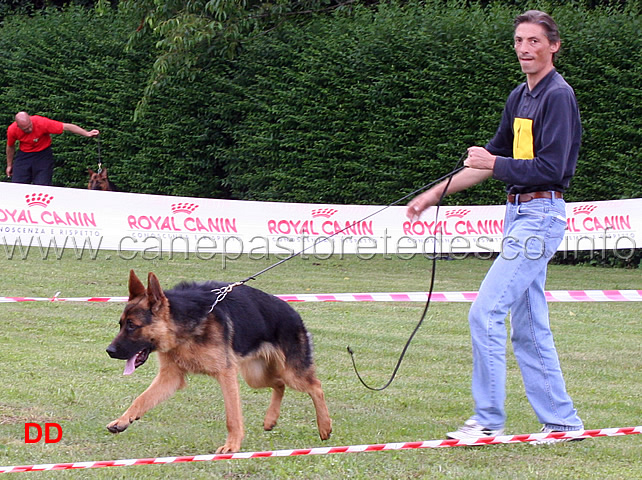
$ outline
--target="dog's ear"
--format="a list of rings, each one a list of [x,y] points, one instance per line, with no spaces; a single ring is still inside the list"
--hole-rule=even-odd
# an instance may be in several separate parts
[[[150,272],[148,276],[148,281],[147,296],[148,302],[153,313],[156,313],[164,305],[167,300],[166,296],[165,296],[159,281],[154,273]]]
[[[88,168],[88,173],[90,177],[95,173],[92,168]]]
[[[145,294],[145,288],[143,284],[140,280],[136,275],[133,269],[130,270],[129,285],[129,301],[137,297]]]
[[[103,178],[106,179],[107,177],[107,168],[104,168],[101,173],[100,175],[102,179]]]

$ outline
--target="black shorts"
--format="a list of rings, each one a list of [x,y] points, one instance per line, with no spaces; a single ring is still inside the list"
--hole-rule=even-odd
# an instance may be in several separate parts
[[[12,179],[12,183],[20,183],[42,185],[52,185],[52,179],[54,167],[54,159],[52,147],[50,146],[41,151],[35,152],[25,152],[18,150],[13,162]]]

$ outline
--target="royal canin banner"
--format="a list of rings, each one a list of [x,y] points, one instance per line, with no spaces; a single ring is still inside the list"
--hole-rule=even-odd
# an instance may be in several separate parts
[[[151,195],[0,183],[0,243],[7,255],[23,255],[31,249],[43,251],[67,249],[94,251],[101,250],[159,252],[188,252],[207,257],[220,253],[285,256],[303,251],[310,255],[328,256],[332,254],[387,255],[405,258],[418,254],[450,255],[477,252],[484,254],[501,251],[503,228],[504,206],[442,206],[437,217],[435,208],[429,208],[416,222],[407,220],[404,206],[341,205],[240,201]],[[628,251],[641,247],[642,229],[642,198],[625,200],[567,203],[567,232],[559,251],[606,250]]]

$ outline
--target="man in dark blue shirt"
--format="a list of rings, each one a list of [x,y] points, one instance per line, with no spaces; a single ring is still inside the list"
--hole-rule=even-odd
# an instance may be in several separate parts
[[[552,191],[563,192],[568,188],[570,180],[574,173],[580,145],[581,127],[578,106],[572,89],[554,68],[531,89],[526,82],[516,88],[508,98],[500,126],[494,138],[484,148],[496,156],[493,167],[493,177],[506,182],[508,194],[528,193],[535,191]]]
[[[454,175],[446,194],[463,190],[491,177],[504,181],[507,186],[507,201],[501,254],[492,265],[481,286],[469,314],[473,353],[472,392],[476,411],[457,431],[447,433],[449,438],[472,440],[503,434],[505,425],[506,335],[505,320],[510,311],[511,339],[515,355],[521,370],[527,396],[545,432],[583,430],[583,425],[567,392],[550,326],[545,291],[547,264],[564,237],[566,218],[563,196],[575,171],[581,137],[581,127],[579,111],[573,90],[553,67],[561,43],[557,26],[547,13],[529,10],[515,19],[514,45],[526,82],[513,90],[508,99],[496,134],[485,147],[471,146],[464,164],[467,168]],[[437,204],[448,183],[443,182],[411,200],[406,215],[413,221],[427,208]]]

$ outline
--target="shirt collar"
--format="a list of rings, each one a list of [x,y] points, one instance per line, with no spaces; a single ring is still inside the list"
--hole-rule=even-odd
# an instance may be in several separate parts
[[[526,93],[532,97],[537,97],[541,92],[545,90],[548,85],[552,80],[552,79],[557,73],[555,68],[553,68],[535,87],[531,92],[528,88],[528,86],[526,83]]]

